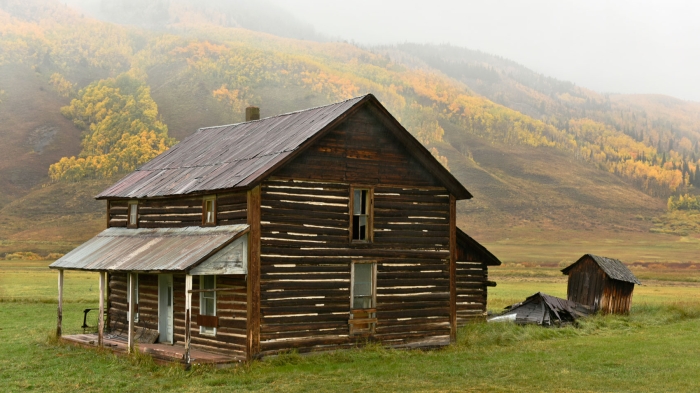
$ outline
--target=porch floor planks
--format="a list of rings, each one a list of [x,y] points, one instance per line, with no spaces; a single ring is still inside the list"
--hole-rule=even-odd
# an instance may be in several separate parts
[[[181,362],[184,354],[184,346],[157,343],[153,344],[139,343],[136,345],[140,352],[152,356],[157,363],[163,364],[173,362]],[[191,364],[201,364],[224,365],[246,361],[243,357],[229,356],[195,349],[191,349],[190,354],[191,360]],[[81,334],[62,336],[61,339],[65,342],[72,344],[76,344],[85,347],[97,348],[97,333],[93,334]],[[125,337],[104,335],[104,348],[117,353],[127,353],[127,343]]]

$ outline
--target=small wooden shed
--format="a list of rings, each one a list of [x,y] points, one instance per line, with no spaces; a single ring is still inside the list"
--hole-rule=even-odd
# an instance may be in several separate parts
[[[576,302],[592,307],[596,311],[604,313],[625,314],[629,313],[634,285],[641,285],[641,283],[634,275],[620,260],[589,254],[585,254],[576,262],[562,270],[562,273],[569,276],[567,292],[567,299]]]

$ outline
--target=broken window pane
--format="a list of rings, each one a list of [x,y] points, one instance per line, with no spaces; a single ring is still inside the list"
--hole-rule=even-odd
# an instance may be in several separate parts
[[[368,218],[369,190],[365,189],[355,189],[353,192],[353,220],[352,224],[353,230],[353,240],[368,240],[368,223],[370,218]]]

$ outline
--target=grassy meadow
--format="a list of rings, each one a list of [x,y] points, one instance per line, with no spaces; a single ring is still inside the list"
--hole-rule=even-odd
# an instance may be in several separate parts
[[[700,387],[697,375],[697,361],[700,338],[700,270],[691,265],[663,264],[634,266],[633,270],[645,284],[635,289],[632,313],[628,316],[596,316],[583,321],[576,327],[558,328],[522,327],[509,324],[474,324],[461,329],[457,343],[445,349],[430,351],[391,350],[375,346],[354,350],[308,356],[291,354],[226,369],[199,367],[187,372],[176,366],[157,366],[146,356],[128,357],[56,343],[51,334],[55,326],[56,273],[47,269],[48,261],[0,261],[0,340],[4,353],[0,360],[0,385],[3,391],[119,391],[130,392],[153,391],[212,392],[233,390],[287,392],[322,391],[557,391],[576,392],[621,391],[697,391]],[[507,263],[490,271],[498,286],[489,291],[489,310],[496,311],[537,291],[564,297],[566,283],[557,266],[522,263]],[[97,304],[97,274],[65,272],[65,290],[64,331],[68,334],[81,332],[82,310]]]

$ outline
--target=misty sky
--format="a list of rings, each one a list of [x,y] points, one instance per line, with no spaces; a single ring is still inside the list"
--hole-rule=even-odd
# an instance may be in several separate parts
[[[321,0],[271,0],[276,4],[288,10],[301,20],[312,24],[320,33],[365,44],[387,44],[401,42],[434,43],[449,43],[506,57],[546,75],[573,82],[600,92],[643,93],[660,93],[700,102],[700,2],[682,1],[593,1],[535,0],[521,1],[372,0],[335,1]]]

